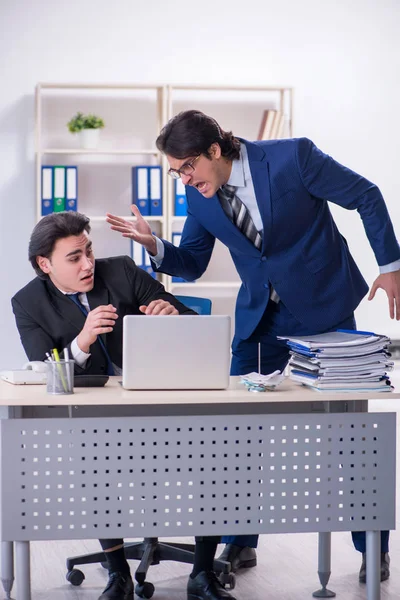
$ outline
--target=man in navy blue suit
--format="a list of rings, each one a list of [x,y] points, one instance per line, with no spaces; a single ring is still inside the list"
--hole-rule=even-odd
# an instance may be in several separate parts
[[[355,329],[354,311],[369,289],[350,252],[346,240],[340,233],[331,214],[328,201],[359,213],[378,264],[380,273],[371,288],[368,300],[372,300],[378,288],[384,289],[388,297],[390,318],[400,319],[400,250],[384,200],[376,185],[333,160],[306,138],[249,142],[224,131],[214,119],[196,110],[179,113],[163,128],[156,142],[159,150],[166,155],[172,177],[181,179],[186,187],[188,213],[179,247],[155,237],[135,204],[131,208],[138,221],[132,223],[108,213],[107,219],[113,229],[142,244],[150,255],[154,270],[191,280],[198,279],[207,269],[216,238],[228,247],[242,282],[237,298],[235,335],[233,340],[231,374],[238,375],[258,370],[258,347],[260,343],[261,369],[264,374],[284,369],[289,359],[288,347],[276,336],[314,334],[339,329]],[[223,540],[227,544],[221,557],[231,562],[233,570],[256,565],[257,536],[234,536]],[[381,580],[389,578],[388,532],[381,532]],[[365,533],[355,531],[353,538],[356,549],[364,554],[359,577],[365,583]]]

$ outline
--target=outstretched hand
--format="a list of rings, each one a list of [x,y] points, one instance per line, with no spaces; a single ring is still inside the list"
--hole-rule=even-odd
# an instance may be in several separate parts
[[[136,221],[129,221],[123,218],[106,212],[106,221],[111,225],[111,229],[120,232],[123,236],[131,239],[145,247],[148,252],[153,256],[157,254],[157,247],[155,237],[153,236],[151,228],[148,222],[143,218],[137,205],[131,205],[132,214],[136,217]]]
[[[380,274],[374,282],[369,293],[368,300],[372,300],[374,297],[378,289],[383,289],[387,295],[389,303],[389,310],[390,318],[393,319],[400,320],[400,270],[398,270],[390,273]]]

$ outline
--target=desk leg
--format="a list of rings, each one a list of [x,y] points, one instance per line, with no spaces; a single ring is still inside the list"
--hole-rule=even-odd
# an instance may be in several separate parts
[[[17,600],[31,600],[30,562],[30,543],[27,541],[21,541],[19,542],[15,542],[16,548],[16,576],[17,594],[16,596]]]
[[[318,574],[322,589],[313,592],[312,596],[318,598],[328,598],[335,597],[336,593],[326,588],[330,577],[331,571],[331,533],[329,532],[318,533]]]
[[[4,590],[6,594],[6,599],[9,600],[11,597],[11,591],[13,586],[14,578],[14,570],[13,547],[13,542],[1,542],[1,580]]]
[[[366,531],[366,568],[367,574],[366,578],[367,590],[367,600],[380,600],[381,595],[380,594],[380,531]]]

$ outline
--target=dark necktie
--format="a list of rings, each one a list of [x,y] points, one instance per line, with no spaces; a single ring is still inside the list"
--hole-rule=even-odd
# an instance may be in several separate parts
[[[107,375],[114,375],[114,369],[109,355],[103,341],[99,335],[97,338],[98,342],[99,342],[107,361]],[[67,297],[71,299],[80,309],[82,313],[86,316],[88,315],[88,312],[84,305],[81,302],[79,298],[79,293],[75,293],[73,294],[68,294]]]
[[[227,215],[238,228],[254,245],[259,250],[261,250],[262,244],[262,239],[252,219],[249,211],[236,194],[237,187],[229,185],[224,185],[217,193],[222,207]]]
[[[259,250],[261,250],[262,244],[262,238],[257,229],[252,219],[249,211],[240,199],[236,196],[236,186],[224,185],[217,193],[222,207],[224,211],[231,220],[238,228],[254,245]],[[272,286],[270,286],[270,298],[273,302],[278,303],[280,299],[279,296]]]

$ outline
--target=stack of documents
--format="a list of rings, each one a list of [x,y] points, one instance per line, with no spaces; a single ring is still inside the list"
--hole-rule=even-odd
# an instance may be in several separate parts
[[[390,392],[392,388],[387,372],[392,370],[393,366],[388,349],[390,342],[388,337],[367,332],[338,330],[340,331],[309,336],[289,337],[279,337],[284,339],[290,348],[291,358],[289,364],[291,368],[290,378],[294,381],[308,386],[318,391],[359,392],[371,391],[378,392]]]

